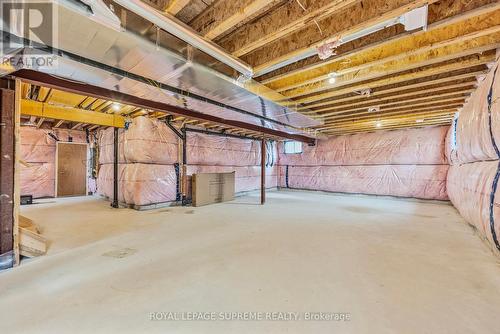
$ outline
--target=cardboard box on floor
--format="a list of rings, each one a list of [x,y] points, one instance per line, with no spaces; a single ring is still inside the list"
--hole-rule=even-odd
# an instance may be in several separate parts
[[[193,174],[192,179],[192,205],[196,207],[214,203],[230,201],[234,199],[235,189],[235,172],[229,173],[205,173]]]

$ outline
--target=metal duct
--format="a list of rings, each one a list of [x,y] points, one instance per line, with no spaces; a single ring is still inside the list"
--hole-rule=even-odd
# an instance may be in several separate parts
[[[237,58],[231,55],[211,41],[201,36],[194,30],[170,14],[161,12],[147,5],[139,0],[112,0],[116,3],[140,16],[173,35],[204,52],[234,69],[248,78],[253,77],[253,70],[251,66],[243,62]]]
[[[95,20],[73,6],[63,4],[67,1],[58,0],[58,34],[57,45],[51,45],[46,52],[56,55],[57,66],[46,68],[33,68],[39,71],[125,93],[186,108],[203,113],[292,132],[301,132],[300,129],[322,124],[294,110],[273,102],[283,100],[283,96],[279,94],[275,97],[255,88],[251,88],[257,95],[242,87],[233,79],[195,61],[188,61],[177,53],[158,46],[143,37],[128,31],[121,31]],[[21,42],[6,53],[12,55],[38,53],[40,52],[25,46]],[[0,68],[0,76],[18,68]],[[11,33],[6,31],[2,37],[5,42]]]

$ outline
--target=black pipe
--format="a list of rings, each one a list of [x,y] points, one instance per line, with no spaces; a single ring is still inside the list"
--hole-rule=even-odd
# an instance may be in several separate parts
[[[171,123],[173,117],[172,116],[168,116],[165,123],[179,138],[183,139],[183,134],[180,133]]]
[[[114,128],[114,158],[113,167],[114,171],[113,186],[113,201],[111,205],[114,209],[119,207],[118,198],[118,157],[119,153],[118,146],[118,128]]]
[[[187,187],[187,138],[186,127],[181,128],[182,136],[182,155],[183,171],[182,176],[183,180],[182,201],[182,206],[184,206],[188,204],[186,189]]]
[[[187,163],[187,137],[186,132],[187,130],[184,126],[181,130],[182,134],[182,160],[184,165],[188,164]]]

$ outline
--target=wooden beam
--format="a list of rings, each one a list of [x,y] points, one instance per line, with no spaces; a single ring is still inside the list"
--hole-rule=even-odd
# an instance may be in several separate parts
[[[313,25],[317,33],[318,31],[313,20],[319,20],[334,13],[340,9],[350,5],[360,0],[300,0],[300,3],[294,0],[288,2],[275,10],[251,23],[240,28],[226,38],[219,41],[220,45],[237,57],[244,55],[265,45],[275,41],[305,27]],[[304,6],[305,11],[300,4]]]
[[[37,129],[38,127],[39,129],[45,120],[45,118],[41,117],[37,123],[36,125]]]
[[[269,43],[250,54],[242,57],[242,60],[254,66],[256,73],[264,73],[270,68],[276,68],[277,64],[282,64],[291,59],[300,59],[301,55],[314,53],[316,48],[338,36],[340,37],[350,35],[397,17],[411,10],[422,6],[426,4],[436,2],[436,0],[373,0],[357,2],[317,22],[321,29],[321,34],[316,24],[309,24],[303,29],[294,32],[274,42]]]
[[[408,93],[412,93],[424,90],[426,91],[450,86],[451,88],[455,84],[460,84],[464,82],[476,85],[477,81],[476,76],[484,75],[488,72],[487,65],[480,65],[470,68],[466,68],[448,72],[430,77],[425,77],[416,79],[377,87],[373,87],[371,90],[370,97],[385,97]],[[298,107],[297,110],[308,110],[311,108],[318,108],[331,105],[337,102],[342,102],[349,101],[360,98],[359,91],[354,91],[327,99],[317,103],[313,103],[306,106]]]
[[[214,39],[244,24],[257,15],[281,2],[283,0],[241,0],[237,1],[231,0],[219,0],[203,12],[190,22],[190,26],[208,39]]]
[[[20,263],[20,247],[19,224],[21,197],[21,166],[20,162],[21,158],[21,136],[20,132],[21,116],[21,103],[22,83],[19,79],[15,79],[15,99],[14,122],[14,147],[15,151],[14,158],[14,176],[13,217],[14,220],[13,225],[13,244],[15,265],[18,266]]]
[[[308,115],[320,114],[322,112],[339,110],[336,108],[347,107],[362,107],[379,106],[384,103],[389,103],[393,101],[412,101],[420,99],[418,98],[431,97],[439,97],[447,94],[465,92],[470,92],[476,89],[475,81],[469,81],[451,85],[436,86],[426,89],[415,89],[403,90],[398,92],[375,96],[365,97],[356,96],[355,99],[345,99],[336,103],[333,103],[325,107],[302,113]]]
[[[331,112],[314,115],[310,117],[325,119],[333,119],[342,117],[348,114],[354,114],[359,115],[365,113],[370,113],[369,108],[378,108],[382,111],[387,109],[409,104],[416,106],[421,104],[430,103],[438,101],[449,100],[460,98],[464,99],[470,96],[470,93],[476,89],[474,87],[467,90],[461,91],[454,91],[446,93],[433,95],[425,94],[416,95],[414,98],[394,99],[383,101],[379,103],[372,103],[361,105],[355,105],[334,109],[329,109]]]
[[[183,9],[187,6],[190,1],[191,0],[171,0],[167,7],[166,6],[165,11],[172,15],[176,15]]]
[[[80,109],[57,106],[35,101],[27,100],[22,100],[21,105],[21,113],[24,115],[75,122],[124,128],[125,124],[125,118],[121,116],[96,112]]]
[[[61,126],[65,121],[63,120],[58,120],[54,127],[55,128],[57,128]]]
[[[334,125],[340,125],[344,124],[348,125],[353,124],[357,124],[357,122],[364,122],[370,120],[378,120],[383,121],[388,120],[395,117],[408,117],[424,113],[443,113],[443,109],[447,113],[455,113],[461,107],[463,102],[455,102],[451,101],[446,103],[431,105],[423,106],[412,108],[402,108],[389,111],[382,113],[375,113],[371,115],[365,115],[358,117],[349,117],[341,119],[335,120],[331,120],[319,129],[324,129]]]
[[[375,118],[361,121],[342,124],[333,124],[321,130],[323,132],[328,132],[332,130],[339,130],[343,131],[355,129],[362,129],[366,127],[371,127],[375,125],[376,127],[392,125],[418,123],[428,120],[435,119],[446,119],[455,117],[456,111],[452,109],[445,110],[425,111],[411,114],[395,115],[389,118],[383,119],[379,119]]]
[[[368,124],[362,126],[347,128],[326,130],[321,132],[323,134],[342,134],[362,132],[389,129],[393,129],[407,127],[416,127],[434,125],[437,123],[443,124],[441,123],[450,124],[454,117],[447,115],[438,115],[436,116],[429,116],[426,118],[419,118],[405,121],[401,120],[397,120],[389,122],[372,122]]]
[[[340,57],[321,66],[269,83],[267,86],[280,92],[298,87],[304,85],[328,79],[331,73],[337,73],[337,75],[360,70],[378,64],[392,60],[402,59],[415,54],[438,49],[452,44],[475,39],[484,36],[496,33],[500,31],[500,9],[491,13],[485,14],[473,17],[466,20],[461,20],[451,25],[439,26],[435,28],[420,32],[371,48],[368,50],[344,57]]]
[[[12,89],[2,89],[0,91],[0,121],[1,125],[0,138],[1,145],[0,150],[0,248],[0,258],[4,264],[2,269],[10,268],[15,265],[14,244],[14,219],[15,215],[14,211],[15,183],[15,151],[16,147],[15,140],[15,91]]]
[[[336,54],[329,59],[324,61],[320,60],[316,55],[279,69],[257,78],[262,83],[267,85],[275,81],[284,80],[288,80],[289,77],[309,72],[321,67],[361,53],[367,52],[375,48],[382,48],[387,45],[391,45],[400,40],[406,39],[410,36],[425,33],[422,31],[416,32],[406,32],[400,25],[396,25],[371,34],[362,38],[340,45],[336,50]],[[448,25],[452,25],[460,21],[463,21],[497,11],[500,7],[500,2],[492,0],[478,0],[465,2],[450,0],[443,0],[429,6],[429,10],[428,21],[429,19],[428,31],[442,28]]]
[[[362,133],[382,131],[394,130],[410,128],[421,128],[435,126],[441,126],[448,125],[452,123],[453,118],[446,118],[435,118],[419,123],[411,122],[395,124],[387,125],[383,125],[379,127],[375,125],[369,126],[362,128],[346,130],[336,131],[326,131],[321,133],[329,136],[333,136],[348,135]]]
[[[351,92],[386,85],[398,83],[419,78],[427,77],[435,75],[465,68],[489,63],[495,60],[495,51],[493,50],[477,55],[472,55],[450,61],[442,62],[444,63],[415,69],[403,73],[403,74],[390,76],[365,82],[357,83],[343,87],[339,87],[333,90],[327,92],[306,97],[296,100],[297,103],[306,103],[317,102],[321,100]]]
[[[335,77],[335,82],[331,83],[328,78],[290,90],[281,93],[285,96],[292,98],[319,92],[329,89],[345,85],[388,75],[394,75],[401,72],[415,69],[420,67],[427,66],[458,58],[464,57],[483,52],[495,49],[500,46],[500,32],[497,33],[445,46],[420,53],[416,53],[407,57],[389,61],[352,71],[342,71],[339,75]]]
[[[381,115],[375,115],[371,117],[367,117],[358,120],[354,119],[338,122],[329,123],[325,126],[317,130],[323,131],[327,129],[334,128],[350,127],[367,124],[371,122],[388,122],[395,119],[399,120],[403,119],[405,120],[425,118],[426,116],[433,115],[454,115],[457,111],[458,105],[449,105],[451,106],[435,107],[433,108],[417,109],[413,112],[408,110],[399,112],[395,112],[385,116]]]
[[[417,120],[424,120],[428,118],[452,118],[456,115],[456,111],[452,109],[445,109],[441,110],[433,111],[432,110],[415,113],[411,114],[401,115],[395,115],[389,118],[383,119],[374,118],[356,122],[333,124],[321,130],[322,132],[333,129],[339,130],[356,129],[367,127],[370,127],[374,125],[378,127],[385,124],[385,125],[417,122]]]

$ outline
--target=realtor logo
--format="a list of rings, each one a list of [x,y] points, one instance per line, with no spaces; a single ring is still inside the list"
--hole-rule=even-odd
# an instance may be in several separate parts
[[[54,55],[47,53],[47,47],[57,48],[57,7],[51,0],[20,0],[4,1],[2,0],[0,4],[0,28],[2,31],[2,39],[0,45],[0,54],[2,57],[2,65],[9,63],[16,68],[35,68],[53,66]]]

